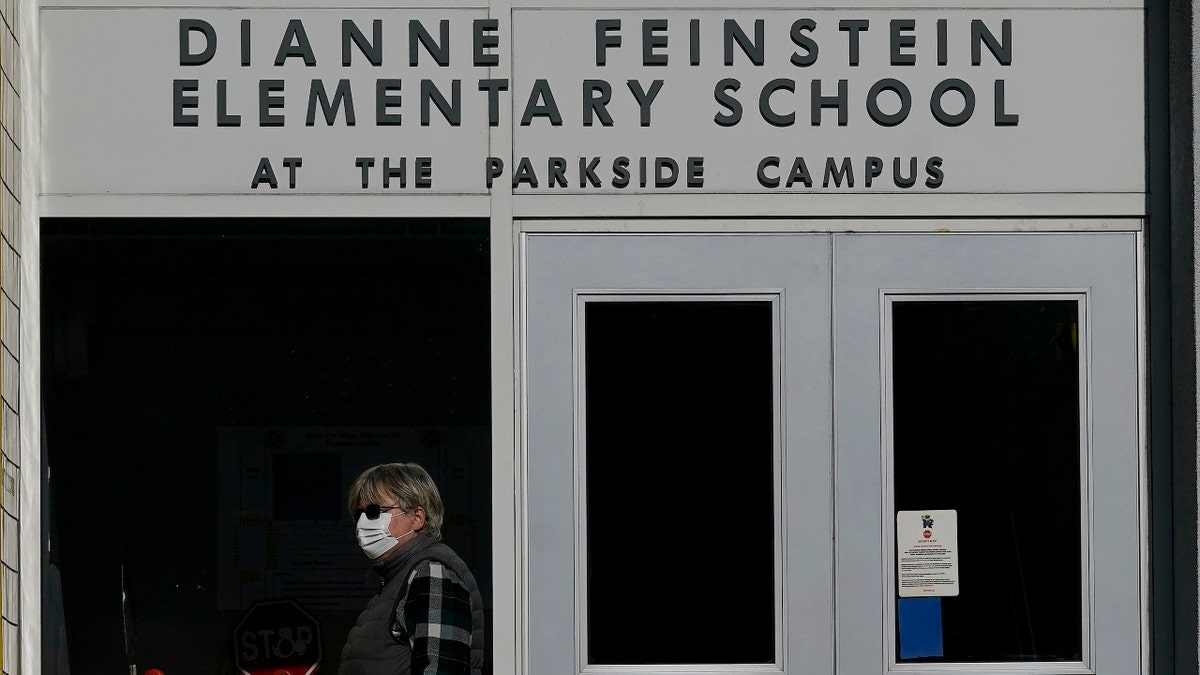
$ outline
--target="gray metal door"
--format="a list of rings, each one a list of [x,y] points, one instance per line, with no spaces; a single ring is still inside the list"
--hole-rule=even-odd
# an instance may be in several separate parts
[[[834,235],[834,341],[838,666],[842,673],[1138,673],[1142,666],[1142,541],[1138,381],[1137,236],[1131,233],[1066,234]],[[902,596],[921,587],[906,577],[921,564],[919,554],[900,564],[910,543],[900,521],[905,513],[933,518],[932,511],[954,514],[957,563],[946,557],[939,571],[927,564],[928,598]],[[958,585],[943,598],[934,581]]]
[[[877,672],[1138,673],[1142,664],[1142,542],[1138,378],[1137,236],[1131,233],[922,235],[530,233],[522,237],[522,328],[526,654],[530,673],[768,672],[861,675]],[[924,517],[955,557],[906,557],[905,517]]]
[[[829,305],[829,237],[818,235],[527,235],[524,239],[526,602],[530,673],[549,675],[581,672],[833,672]],[[594,420],[605,404],[596,400],[596,379],[652,352],[607,395],[632,401],[618,419]],[[729,397],[713,411],[704,402],[677,405],[714,378],[738,379],[747,368],[764,373],[751,385],[717,386],[711,397]],[[722,335],[658,382],[658,366],[696,345],[685,343]],[[623,427],[615,446],[594,446],[599,424]],[[653,550],[655,541],[699,524],[694,534],[683,537],[670,551]],[[628,349],[599,365],[594,350],[620,344]],[[600,577],[616,575],[618,590],[588,593]],[[672,322],[698,321],[690,336],[671,338]],[[599,455],[630,454],[617,459],[617,470],[597,469]],[[749,422],[735,422],[731,438],[723,418],[736,408]],[[618,608],[618,616],[600,625],[600,602]],[[759,351],[758,365],[742,367],[743,350]],[[728,597],[747,616],[728,616],[721,608]],[[660,532],[647,543],[629,543],[641,531]],[[661,423],[626,422],[638,410]],[[589,471],[626,477],[588,482]],[[604,331],[603,344],[589,346],[589,334]],[[600,644],[602,634],[615,631],[617,645]],[[748,347],[725,348],[754,332]],[[653,492],[683,490],[666,502]],[[703,425],[705,432],[688,436],[685,427]],[[739,651],[737,644],[754,642],[763,648]],[[749,463],[761,469],[733,479]],[[647,388],[662,392],[647,400],[639,395]],[[658,434],[650,445],[638,445],[646,434]]]

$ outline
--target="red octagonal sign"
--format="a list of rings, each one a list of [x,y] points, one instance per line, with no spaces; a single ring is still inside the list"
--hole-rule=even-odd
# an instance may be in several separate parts
[[[321,647],[320,626],[316,619],[292,600],[271,600],[257,602],[250,607],[234,630],[235,663],[241,675],[311,675],[317,672],[321,659]]]

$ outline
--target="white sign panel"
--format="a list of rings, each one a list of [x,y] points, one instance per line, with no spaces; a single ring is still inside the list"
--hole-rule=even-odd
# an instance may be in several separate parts
[[[929,510],[925,511],[898,511],[896,518],[898,597],[934,597],[957,596],[959,592],[959,581],[957,523],[957,514],[955,510]]]
[[[916,194],[1140,193],[1144,191],[1142,12],[1137,9],[878,9],[700,10],[520,9],[502,23],[480,8],[356,9],[60,8],[41,12],[43,187],[46,194],[480,194],[506,190],[531,194]],[[501,127],[511,127],[513,148],[497,143]]]

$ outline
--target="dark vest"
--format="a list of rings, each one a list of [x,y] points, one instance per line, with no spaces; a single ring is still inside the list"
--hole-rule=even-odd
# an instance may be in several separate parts
[[[457,575],[470,591],[472,614],[471,668],[474,675],[482,672],[485,642],[483,601],[475,579],[465,563],[446,545],[420,534],[385,562],[375,566],[375,570],[383,577],[384,583],[379,593],[372,598],[349,633],[342,651],[339,675],[411,675],[411,650],[407,641],[399,642],[393,638],[392,627],[396,619],[396,608],[404,599],[400,591],[407,591],[407,579],[414,568],[421,562],[431,560],[440,562]]]

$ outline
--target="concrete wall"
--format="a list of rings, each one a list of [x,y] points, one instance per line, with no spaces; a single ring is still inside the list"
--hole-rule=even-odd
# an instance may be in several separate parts
[[[20,673],[21,644],[19,633],[21,620],[19,544],[21,467],[20,462],[20,371],[21,212],[22,192],[21,187],[22,105],[23,77],[21,23],[24,17],[20,0],[5,0],[0,6],[0,123],[0,236],[0,388],[0,463],[2,467],[0,487],[0,577],[2,581],[2,617],[0,621],[0,635],[3,650],[0,665],[4,673]]]

